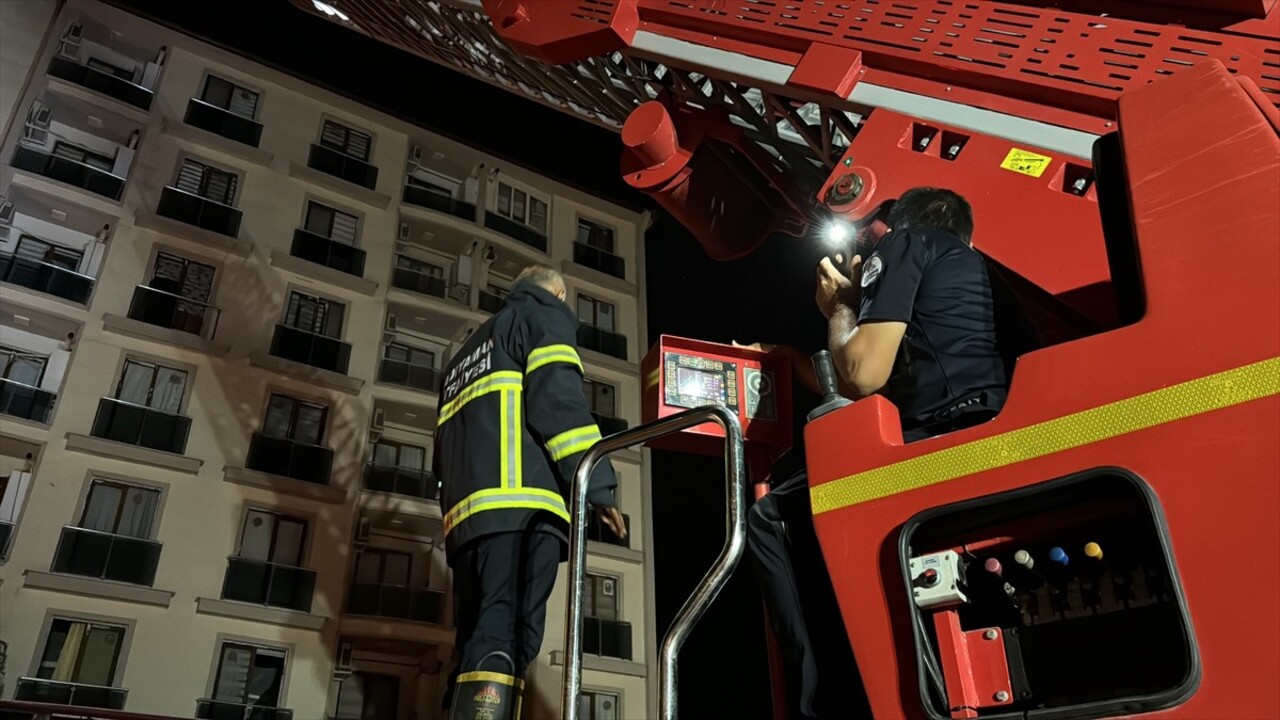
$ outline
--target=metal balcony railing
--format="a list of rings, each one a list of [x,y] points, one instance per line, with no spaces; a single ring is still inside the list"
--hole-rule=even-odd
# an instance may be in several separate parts
[[[52,565],[53,572],[91,577],[146,586],[153,585],[162,546],[158,541],[70,526],[65,526],[62,531]]]
[[[573,246],[574,262],[580,265],[594,269],[620,279],[625,279],[625,262],[622,257],[604,250],[576,241]]]
[[[12,164],[15,168],[46,177],[116,201],[121,199],[126,179],[84,163],[19,144],[15,149]]]
[[[101,398],[91,432],[94,437],[170,453],[181,454],[185,451],[191,425],[191,418],[112,398]]]
[[[48,71],[51,76],[60,78],[103,94],[143,110],[149,110],[154,97],[154,91],[109,73],[61,56],[55,56],[51,62]]]
[[[604,330],[585,324],[578,327],[577,338],[579,347],[595,351],[624,360],[627,360],[627,337],[621,334]]]
[[[184,120],[186,124],[199,128],[242,144],[257,148],[259,144],[263,127],[260,123],[220,107],[195,98],[190,98]]]
[[[129,318],[154,325],[212,339],[216,333],[221,311],[217,306],[140,284],[135,289],[128,313]]]
[[[29,420],[43,424],[47,424],[56,400],[56,393],[5,378],[0,378],[0,414]]]
[[[583,653],[632,661],[632,633],[630,623],[585,617],[583,623]]]
[[[495,294],[485,290],[481,290],[479,294],[479,309],[492,314],[498,312],[505,305],[505,296]]]
[[[475,204],[461,200],[455,199],[443,193],[419,186],[407,184],[403,187],[402,201],[407,204],[431,209],[463,219],[474,222],[476,210]]]
[[[628,531],[628,536],[624,539],[620,539],[601,521],[597,515],[593,514],[588,517],[587,524],[587,539],[624,548],[629,548],[630,528],[630,520],[629,515],[623,513],[624,524]]]
[[[309,612],[312,604],[316,577],[315,571],[303,568],[232,556],[228,558],[228,565],[224,579],[222,599],[295,610],[301,612]]]
[[[253,705],[208,699],[197,699],[195,718],[202,720],[292,720],[293,716],[292,710],[281,708]]]
[[[19,256],[6,252],[0,254],[0,282],[6,282],[74,302],[80,304],[87,304],[95,282],[94,278],[84,275],[53,264]]]
[[[0,560],[7,558],[10,544],[16,529],[15,523],[7,521],[0,521]]]
[[[14,700],[80,707],[88,707],[118,710],[123,709],[128,692],[125,688],[108,687],[38,678],[20,677],[17,682]]]
[[[307,165],[316,170],[371,190],[377,186],[378,168],[367,162],[319,144],[311,144]]]
[[[379,367],[378,381],[383,383],[396,385],[429,392],[437,392],[439,388],[441,371],[430,366],[413,364],[404,361],[387,358],[382,358]]]
[[[330,448],[301,442],[292,439],[272,437],[257,432],[252,436],[246,463],[246,468],[321,485],[328,485],[334,452]]]
[[[391,493],[425,499],[437,499],[439,490],[439,483],[434,474],[428,470],[386,465],[370,464],[366,466],[364,481],[366,490]]]
[[[358,277],[363,276],[366,254],[364,250],[303,229],[295,229],[290,255]]]
[[[442,298],[448,298],[448,283],[444,278],[427,274],[427,273],[408,268],[395,267],[393,272],[392,285],[395,287],[426,295]]]
[[[352,584],[347,601],[347,613],[355,615],[364,615],[442,624],[444,601],[444,592],[406,586],[387,584]]]
[[[274,356],[346,375],[348,370],[351,350],[351,345],[334,338],[281,324],[276,324],[269,353]]]
[[[492,212],[486,212],[484,223],[485,227],[496,231],[511,238],[545,253],[547,249],[547,240],[545,236],[529,227]]]
[[[170,186],[163,189],[156,212],[160,215],[219,234],[237,238],[242,218],[242,212],[237,208]]]

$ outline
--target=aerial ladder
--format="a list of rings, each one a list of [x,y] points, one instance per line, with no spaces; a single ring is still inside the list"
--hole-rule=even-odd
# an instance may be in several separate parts
[[[713,259],[738,259],[778,233],[804,239],[864,218],[885,199],[923,184],[955,189],[974,205],[977,248],[1009,283],[1041,335],[1042,346],[1018,359],[1005,409],[989,423],[914,443],[904,444],[896,407],[876,395],[812,418],[804,432],[815,524],[871,709],[877,718],[1264,718],[1280,716],[1280,578],[1273,561],[1280,537],[1280,5],[1276,0],[1019,0],[293,0],[302,9],[621,134],[621,176],[687,226]],[[595,459],[633,440],[700,453],[744,442],[748,451],[778,454],[789,444],[788,369],[739,348],[664,336],[644,362],[646,426],[600,444]],[[696,598],[702,610],[736,554],[733,506],[727,551]],[[664,698],[662,717],[675,717],[674,697]]]

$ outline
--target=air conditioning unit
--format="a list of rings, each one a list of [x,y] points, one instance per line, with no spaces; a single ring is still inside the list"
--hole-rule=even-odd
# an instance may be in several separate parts
[[[412,168],[416,168],[421,165],[423,154],[423,148],[419,145],[416,144],[411,146],[409,157],[409,163]]]
[[[354,542],[358,544],[364,544],[368,542],[371,534],[371,522],[369,518],[365,517],[360,517],[357,522],[354,538]]]
[[[395,330],[397,326],[396,315],[397,314],[393,313],[388,313],[386,323],[386,328],[390,330]]]
[[[0,224],[5,225],[11,225],[15,216],[15,207],[13,203],[4,198],[0,197]]]
[[[381,338],[382,342],[381,345],[389,345],[394,343],[396,339],[396,335],[393,333],[384,333]]]
[[[385,427],[385,408],[374,408],[371,424],[372,428],[381,429]]]
[[[348,642],[340,642],[338,646],[338,650],[334,668],[334,677],[338,679],[344,678],[351,675],[354,669],[353,662],[353,645]]]
[[[405,222],[401,222],[399,226],[398,239],[401,241],[409,241],[411,234],[411,229],[409,223]]]

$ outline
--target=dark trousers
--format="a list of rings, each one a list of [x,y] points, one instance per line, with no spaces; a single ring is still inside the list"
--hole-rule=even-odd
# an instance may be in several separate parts
[[[482,670],[512,674],[521,678],[540,650],[545,624],[546,603],[553,588],[561,553],[560,540],[552,535],[539,532],[509,532],[483,537],[463,547],[451,561],[454,573],[453,582],[457,646],[461,660],[450,675],[444,704],[447,708],[451,702],[455,680],[460,673]],[[514,662],[514,669],[497,658],[489,658],[481,668],[480,663],[492,652],[503,652]]]

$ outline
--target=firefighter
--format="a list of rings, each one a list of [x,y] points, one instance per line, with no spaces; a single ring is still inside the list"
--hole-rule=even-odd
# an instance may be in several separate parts
[[[582,390],[583,368],[576,347],[577,319],[568,306],[563,278],[549,267],[534,264],[519,274],[504,307],[469,337],[445,368],[438,418],[434,464],[440,480],[446,555],[452,570],[459,658],[445,701],[451,720],[509,720],[518,716],[523,674],[539,652],[544,629],[546,603],[554,584],[558,563],[566,559],[570,484],[580,456],[601,437]],[[604,524],[619,537],[626,537],[626,527],[613,499],[617,478],[607,461],[598,464],[590,480],[588,499]]]
[[[985,261],[972,247],[973,220],[969,204],[959,194],[943,189],[917,188],[882,206],[865,225],[859,241],[863,253],[852,258],[847,278],[828,257],[818,265],[816,303],[828,322],[828,342],[842,394],[855,400],[878,392],[897,405],[907,443],[978,423],[994,417],[1004,403],[1007,386],[1006,364],[997,345],[992,286]],[[749,547],[782,656],[791,718],[817,718],[818,666],[803,611],[792,554],[818,557],[802,451],[780,459],[773,469],[773,490],[749,509],[748,522]],[[793,348],[754,345],[791,356],[798,378],[816,392],[814,373],[807,357]],[[832,597],[829,578],[823,573],[813,595]],[[847,705],[838,717],[851,717]]]

